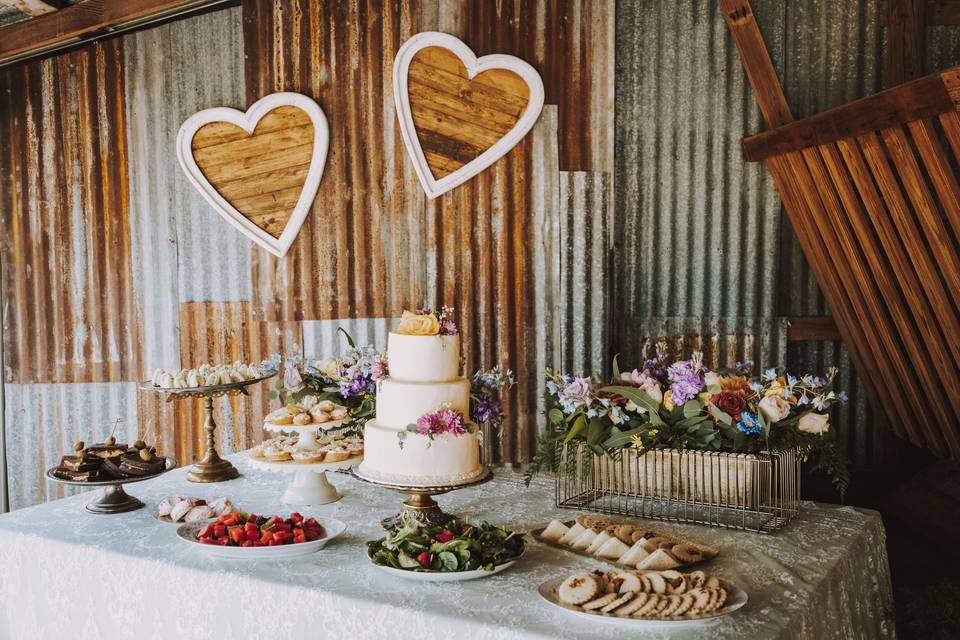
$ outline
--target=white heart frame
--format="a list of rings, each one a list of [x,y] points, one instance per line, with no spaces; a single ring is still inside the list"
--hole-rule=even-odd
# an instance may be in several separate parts
[[[540,115],[544,102],[544,85],[541,77],[532,66],[520,58],[503,54],[493,54],[478,58],[466,44],[454,36],[439,32],[421,32],[408,39],[400,48],[395,58],[393,73],[393,87],[401,134],[420,181],[430,200],[464,183],[490,166],[514,147],[531,129]],[[485,71],[493,69],[506,69],[519,75],[527,84],[530,92],[528,105],[514,127],[494,145],[460,168],[438,180],[434,178],[419,141],[413,120],[408,91],[408,74],[411,61],[420,50],[432,46],[438,46],[449,50],[455,54],[465,66],[469,80]]]
[[[245,112],[225,107],[210,108],[196,113],[183,123],[178,133],[176,146],[179,162],[189,180],[220,215],[249,238],[281,259],[289,250],[310,210],[323,174],[329,143],[329,128],[325,114],[319,105],[307,96],[291,92],[280,92],[265,96],[256,102]],[[299,198],[279,238],[274,237],[251,222],[221,195],[204,175],[195,161],[192,150],[192,138],[202,126],[215,122],[229,122],[251,134],[263,116],[277,108],[290,105],[299,108],[308,114],[314,126],[314,139],[310,166]]]

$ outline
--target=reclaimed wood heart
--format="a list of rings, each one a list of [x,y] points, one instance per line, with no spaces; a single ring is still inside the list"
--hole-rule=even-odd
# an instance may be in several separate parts
[[[424,190],[431,199],[465,182],[491,165],[516,145],[532,128],[543,108],[544,94],[542,79],[528,63],[516,57],[497,54],[477,58],[469,47],[452,35],[435,32],[422,32],[407,40],[397,53],[394,65],[394,93],[402,136]]]
[[[329,140],[328,124],[322,109],[311,99],[300,94],[283,92],[269,95],[256,102],[245,112],[227,108],[211,108],[192,115],[180,128],[177,143],[178,158],[188,178],[220,215],[246,235],[275,255],[282,257],[288,251],[309,211],[322,177]]]

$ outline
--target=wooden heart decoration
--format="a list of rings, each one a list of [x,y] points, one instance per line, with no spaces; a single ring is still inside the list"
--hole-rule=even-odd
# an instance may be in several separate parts
[[[428,197],[432,199],[462,184],[488,167],[514,147],[533,127],[543,107],[544,91],[542,79],[531,65],[513,56],[497,54],[477,58],[469,47],[454,36],[437,32],[423,32],[415,35],[402,45],[394,61],[393,80],[396,105],[401,133],[417,174]]]
[[[178,159],[189,180],[221,216],[247,236],[278,257],[284,256],[296,237],[310,209],[322,177],[329,143],[328,123],[323,111],[313,100],[301,94],[282,92],[268,95],[256,102],[245,112],[230,108],[212,108],[198,112],[185,121],[179,131],[177,141]]]

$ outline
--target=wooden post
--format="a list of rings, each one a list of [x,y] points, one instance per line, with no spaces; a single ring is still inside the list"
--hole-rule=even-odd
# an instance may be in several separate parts
[[[916,79],[924,74],[925,66],[925,36],[927,13],[925,0],[887,0],[885,20],[887,30],[886,71],[886,87],[889,88]]]

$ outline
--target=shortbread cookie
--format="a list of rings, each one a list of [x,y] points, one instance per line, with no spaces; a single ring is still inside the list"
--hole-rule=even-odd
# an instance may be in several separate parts
[[[618,594],[614,593],[605,593],[605,594],[582,605],[582,608],[586,610],[594,610],[599,609],[618,599]]]
[[[626,591],[619,594],[619,596],[613,601],[599,609],[603,613],[607,613],[612,611],[625,604],[634,598],[635,593],[632,591]]]
[[[682,602],[682,597],[678,595],[667,595],[667,603],[666,607],[659,611],[658,615],[663,618],[672,617],[680,607]]]
[[[680,596],[681,600],[681,604],[673,613],[674,616],[680,616],[685,614],[689,611],[693,604],[695,600],[695,596],[689,593],[685,593]]]
[[[623,572],[616,575],[619,580],[619,585],[618,590],[622,593],[628,591],[638,592],[643,591],[643,584],[637,574],[629,572]]]
[[[633,617],[646,617],[652,614],[659,605],[660,601],[663,596],[656,594],[647,594],[648,598],[644,605],[633,614]]]
[[[561,602],[574,605],[579,605],[591,601],[600,592],[600,583],[596,576],[592,574],[577,574],[566,579],[558,588],[558,596]]]
[[[665,579],[657,572],[649,572],[642,575],[649,580],[653,592],[657,594],[666,594],[667,588]]]
[[[631,616],[645,605],[651,595],[643,592],[636,592],[630,601],[624,604],[612,611],[613,614],[619,616]]]
[[[705,558],[700,549],[690,544],[685,543],[681,543],[672,546],[670,550],[671,554],[679,561],[686,564],[694,563],[702,561]]]

